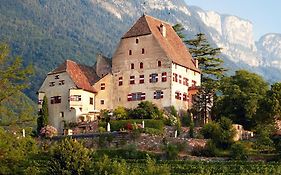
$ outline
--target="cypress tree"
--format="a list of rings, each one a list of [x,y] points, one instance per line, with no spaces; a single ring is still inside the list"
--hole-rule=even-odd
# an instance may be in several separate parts
[[[41,128],[42,128],[47,125],[48,125],[48,101],[46,96],[44,96],[43,100],[42,107],[39,112],[39,115],[37,121],[37,133],[40,134],[40,132]]]

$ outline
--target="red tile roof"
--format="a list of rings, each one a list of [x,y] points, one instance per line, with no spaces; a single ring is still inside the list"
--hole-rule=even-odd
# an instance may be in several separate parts
[[[91,71],[91,67],[83,65],[77,64],[76,62],[69,60],[67,60],[57,68],[51,72],[50,71],[49,75],[54,74],[65,72],[67,72],[77,87],[78,88],[91,92],[98,92],[90,85],[93,83],[97,81],[98,79],[97,74],[96,76],[95,71],[93,67]]]
[[[174,30],[172,26],[169,24],[160,20],[147,15],[143,15],[142,17],[138,19],[136,23],[133,26],[122,38],[126,38],[139,36],[152,34],[156,39],[169,58],[175,63],[195,71],[200,73],[201,72],[197,67],[196,69],[195,63],[191,55],[188,50],[188,49]],[[166,30],[166,37],[163,36],[160,31],[160,26],[161,24],[165,26]]]

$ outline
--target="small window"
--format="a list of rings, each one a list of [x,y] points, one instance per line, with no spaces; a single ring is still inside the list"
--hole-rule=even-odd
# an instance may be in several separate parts
[[[158,67],[161,67],[161,63],[162,65],[161,61],[157,61],[159,62],[157,63]]]
[[[60,117],[64,118],[64,112],[60,112]]]
[[[89,102],[90,105],[93,105],[94,100],[92,99],[94,98],[90,97]]]
[[[55,82],[49,82],[49,86],[51,87],[55,86]]]
[[[196,86],[197,82],[194,80],[192,80],[192,86]]]
[[[158,90],[154,92],[154,99],[161,99],[165,96],[164,95],[163,91],[159,90]]]
[[[129,55],[132,55],[132,50],[129,50]]]
[[[137,37],[136,42],[137,45],[139,43],[139,39]]]
[[[55,75],[55,79],[59,79],[59,75]]]
[[[79,108],[80,112],[82,112],[82,107]]]
[[[182,81],[182,77],[183,76],[179,75],[179,82],[181,85]]]
[[[65,84],[65,80],[60,80],[59,83],[59,85],[64,85]]]
[[[119,86],[122,86],[123,84],[123,77],[119,77]]]
[[[188,101],[188,97],[187,93],[183,93],[183,101]]]
[[[101,90],[105,90],[105,83],[101,83]]]
[[[103,105],[105,104],[104,100],[100,100],[100,104]]]
[[[134,65],[135,64],[131,63],[131,69],[134,69]]]
[[[135,84],[135,76],[130,76],[130,84]]]
[[[150,74],[150,83],[154,83],[158,82],[158,74],[156,73],[152,73],[154,74]]]
[[[175,73],[173,73],[173,80],[174,82],[178,82],[178,75]]]
[[[189,85],[188,80],[187,78],[183,78],[183,85],[188,86]]]
[[[69,100],[72,101],[81,101],[82,100],[81,95],[73,95],[69,97]]]
[[[142,49],[142,54],[146,53],[145,52],[145,49],[143,47]]]
[[[140,69],[143,69],[143,62],[141,62],[140,65]]]
[[[167,72],[163,72],[162,75],[162,82],[166,82],[167,80]]]
[[[139,84],[143,84],[144,82],[144,75],[140,75],[139,78]]]
[[[181,100],[181,93],[177,91],[176,93],[175,91],[175,99]]]
[[[55,97],[51,97],[51,104],[56,104],[61,103],[61,96],[53,96]]]

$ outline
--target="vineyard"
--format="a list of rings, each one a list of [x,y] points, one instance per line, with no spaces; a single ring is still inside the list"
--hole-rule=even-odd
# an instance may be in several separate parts
[[[277,162],[266,163],[264,162],[247,162],[227,161],[219,162],[197,161],[184,161],[177,160],[173,161],[159,161],[158,160],[157,165],[169,166],[171,174],[179,175],[182,174],[200,174],[204,175],[213,174],[263,174],[265,175],[270,174],[281,174],[281,164]],[[132,167],[141,169],[145,167],[145,161],[141,160],[127,160],[127,163]]]

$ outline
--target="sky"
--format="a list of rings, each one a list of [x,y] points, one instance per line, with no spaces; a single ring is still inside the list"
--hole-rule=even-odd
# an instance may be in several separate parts
[[[192,5],[197,6],[205,10],[210,10],[218,12],[222,14],[228,14],[237,16],[248,20],[252,22],[254,26],[253,31],[254,29],[254,36],[257,41],[261,36],[267,33],[281,33],[281,0],[185,0],[188,6]]]

